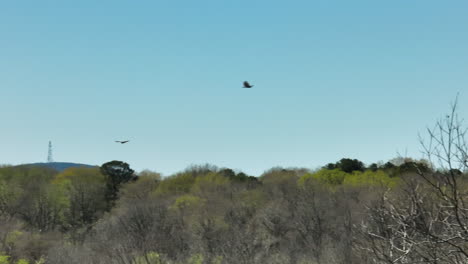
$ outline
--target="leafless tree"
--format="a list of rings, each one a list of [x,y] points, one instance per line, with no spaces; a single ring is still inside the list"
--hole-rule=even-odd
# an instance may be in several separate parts
[[[457,112],[457,100],[451,105],[451,113],[437,122],[433,129],[427,129],[428,141],[420,136],[420,143],[423,148],[425,157],[430,163],[432,169],[428,170],[415,164],[416,175],[401,175],[402,184],[397,188],[383,192],[380,200],[369,207],[367,219],[363,221],[361,228],[368,243],[360,249],[373,254],[375,263],[444,263],[459,264],[468,262],[468,181],[465,174],[467,167],[466,161],[467,157],[466,129],[463,125],[463,120],[459,119]]]

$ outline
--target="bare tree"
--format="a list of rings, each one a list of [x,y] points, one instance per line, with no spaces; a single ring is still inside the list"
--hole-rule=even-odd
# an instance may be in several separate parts
[[[422,138],[420,141],[427,159],[440,168],[437,172],[432,174],[421,172],[418,173],[421,177],[435,192],[438,198],[439,218],[435,219],[435,223],[443,227],[438,230],[430,230],[427,235],[439,243],[447,245],[450,249],[451,255],[456,256],[465,256],[464,263],[468,260],[468,194],[467,190],[468,182],[462,173],[467,171],[468,154],[468,148],[466,136],[468,129],[463,126],[463,119],[459,118],[457,111],[458,96],[452,105],[450,114],[436,123],[435,127],[431,129],[427,129],[429,136],[429,142],[425,142]]]
[[[467,152],[466,135],[467,129],[463,127],[463,121],[457,115],[457,99],[451,106],[450,114],[438,121],[432,129],[427,128],[428,136],[427,142],[420,135],[420,142],[423,148],[425,157],[430,163],[432,169],[423,168],[414,162],[416,175],[400,175],[403,181],[399,187],[382,193],[380,200],[369,207],[367,219],[361,224],[361,229],[368,243],[360,248],[373,254],[375,263],[448,263],[459,264],[468,262],[468,181],[466,177],[467,163]]]

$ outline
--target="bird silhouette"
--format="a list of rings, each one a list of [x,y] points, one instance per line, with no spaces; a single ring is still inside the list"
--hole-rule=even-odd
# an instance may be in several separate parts
[[[124,144],[130,141],[128,140],[124,140],[126,141],[116,141],[114,142]]]
[[[251,88],[255,85],[248,84],[250,83],[248,81],[244,81],[243,84],[243,88]]]

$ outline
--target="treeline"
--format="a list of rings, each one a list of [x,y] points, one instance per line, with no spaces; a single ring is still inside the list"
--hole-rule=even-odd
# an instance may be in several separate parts
[[[433,192],[431,185],[420,176],[427,176],[429,180],[437,180],[439,175],[456,175],[458,185],[468,187],[467,175],[455,170],[450,172],[434,171],[427,162],[402,159],[383,164],[366,167],[359,160],[343,159],[318,170],[273,168],[257,178],[225,168],[220,169],[210,165],[194,166],[164,179],[156,172],[144,171],[136,175],[125,162],[111,161],[98,168],[71,168],[60,173],[45,168],[31,167],[0,167],[0,263],[127,263],[132,264],[173,263],[412,263],[425,260],[429,263],[466,263],[468,249],[467,236],[462,227],[468,224],[465,212],[459,230],[449,230],[457,221],[455,216],[449,221],[450,215],[442,205],[435,209],[445,196]],[[467,202],[466,189],[464,194],[460,193],[460,202]]]
[[[0,169],[0,264],[64,263],[119,264],[318,264],[407,264],[411,263],[468,264],[468,151],[467,130],[456,116],[456,103],[451,113],[429,130],[427,140],[421,139],[421,146],[425,153],[425,160],[401,158],[384,163],[366,166],[359,160],[346,158],[317,170],[290,168],[272,168],[256,178],[230,169],[207,165],[190,167],[165,179],[158,172],[144,171],[136,174],[127,163],[120,161],[107,162],[99,168],[72,168],[61,172],[39,167],[5,166]]]

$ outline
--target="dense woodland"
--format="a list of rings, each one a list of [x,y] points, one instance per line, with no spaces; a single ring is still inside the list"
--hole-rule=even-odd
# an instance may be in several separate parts
[[[366,165],[358,160],[345,158],[316,170],[293,168],[273,168],[256,177],[226,168],[220,168],[210,165],[192,166],[181,172],[163,178],[156,172],[146,170],[136,174],[126,162],[112,160],[98,168],[71,168],[61,172],[43,168],[23,166],[4,166],[0,168],[0,263],[49,263],[53,264],[112,263],[131,264],[200,263],[212,264],[233,263],[245,264],[266,263],[330,264],[341,263],[468,263],[468,188],[466,131],[457,117],[455,104],[451,113],[442,119],[420,139],[425,155],[424,159],[396,158],[387,162]]]

